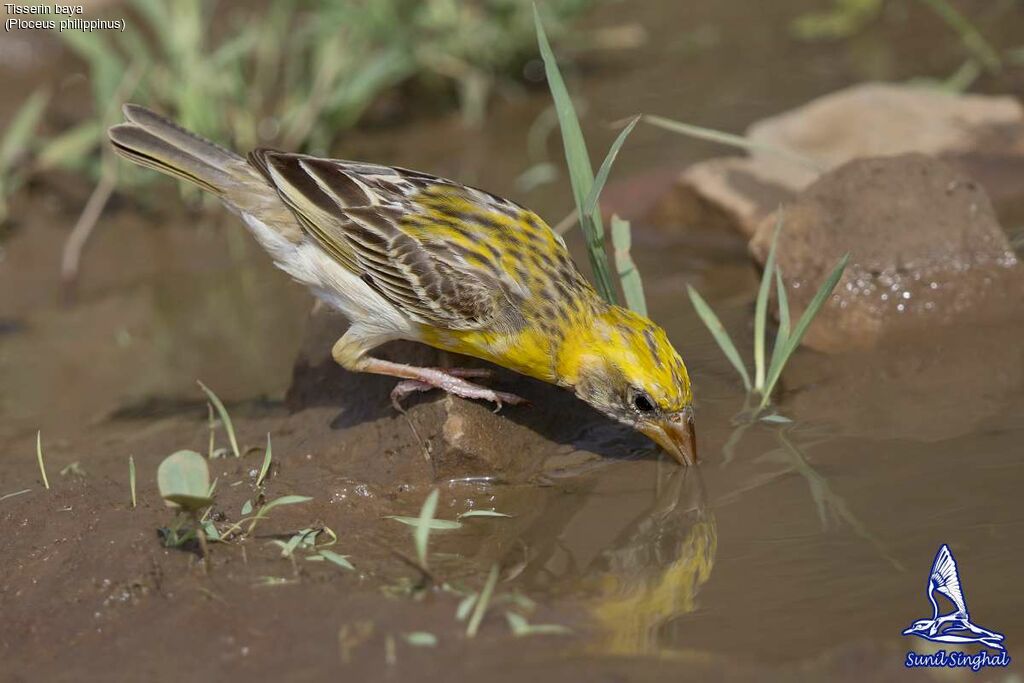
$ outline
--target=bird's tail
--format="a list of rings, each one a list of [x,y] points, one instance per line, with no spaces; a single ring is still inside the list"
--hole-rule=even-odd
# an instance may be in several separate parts
[[[113,126],[107,131],[116,153],[135,163],[192,182],[207,191],[222,197],[229,194],[238,185],[255,180],[253,171],[242,157],[214,143],[139,105],[125,104],[122,110],[128,122]]]

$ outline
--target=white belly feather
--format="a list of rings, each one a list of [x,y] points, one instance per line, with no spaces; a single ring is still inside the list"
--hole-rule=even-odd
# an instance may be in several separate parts
[[[379,343],[393,339],[417,339],[416,327],[407,317],[360,278],[342,266],[313,242],[307,240],[297,245],[286,239],[259,219],[247,213],[240,214],[257,240],[271,256],[275,265],[309,288],[321,300],[344,315],[359,331],[361,337],[379,338]]]

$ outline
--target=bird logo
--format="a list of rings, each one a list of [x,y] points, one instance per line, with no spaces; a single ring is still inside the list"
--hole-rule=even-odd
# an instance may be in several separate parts
[[[947,544],[943,544],[937,552],[929,574],[926,593],[934,611],[931,617],[915,621],[901,633],[906,636],[915,636],[935,642],[961,645],[977,643],[996,650],[1005,650],[1003,643],[1005,635],[977,626],[971,621],[964,596],[956,561]],[[935,595],[936,593],[948,599],[954,607],[953,611],[940,615],[940,607]]]

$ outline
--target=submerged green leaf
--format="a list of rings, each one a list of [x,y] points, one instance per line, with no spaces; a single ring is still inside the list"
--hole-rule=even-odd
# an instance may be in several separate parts
[[[439,641],[434,634],[428,632],[418,631],[405,634],[401,637],[410,645],[420,647],[435,647]]]
[[[423,505],[414,532],[414,542],[418,559],[422,567],[427,567],[427,552],[430,532],[431,528],[430,524],[434,517],[439,497],[439,492],[435,487],[428,496]]]
[[[508,518],[513,516],[493,510],[471,510],[458,514],[458,519],[462,519],[476,517],[499,517]]]
[[[429,529],[436,531],[453,530],[461,528],[463,525],[457,521],[441,519],[432,519],[426,524]],[[419,517],[389,515],[384,518],[393,520],[412,527],[419,527],[421,523]]]
[[[499,570],[498,565],[494,564],[491,568],[484,586],[480,593],[475,605],[467,627],[466,634],[467,638],[474,638],[478,631],[480,625],[488,607],[499,575]]]
[[[342,555],[327,549],[320,549],[317,551],[317,555],[306,559],[313,559],[319,557],[340,567],[349,570],[355,570],[355,568],[348,559],[350,556],[346,555]]]
[[[479,598],[479,593],[473,593],[466,596],[457,604],[456,617],[458,621],[465,621]]]

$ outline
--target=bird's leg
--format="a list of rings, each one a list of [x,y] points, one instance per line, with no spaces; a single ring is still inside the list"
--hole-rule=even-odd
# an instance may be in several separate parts
[[[467,381],[466,377],[488,377],[491,373],[486,369],[449,369],[419,367],[393,362],[371,357],[362,353],[353,353],[354,347],[343,337],[335,345],[332,351],[333,358],[345,368],[354,371],[385,375],[399,378],[406,381],[400,382],[392,393],[392,401],[398,408],[398,401],[412,393],[437,388],[458,396],[469,399],[479,399],[496,403],[498,410],[504,404],[512,405],[525,403],[525,399],[514,394],[497,391]]]

